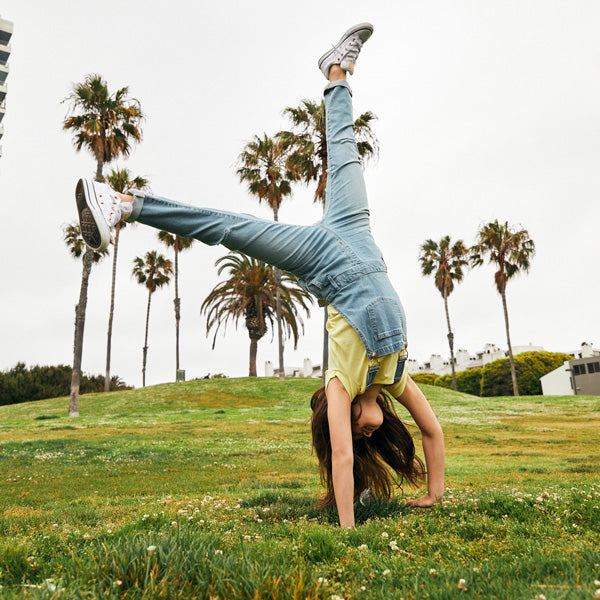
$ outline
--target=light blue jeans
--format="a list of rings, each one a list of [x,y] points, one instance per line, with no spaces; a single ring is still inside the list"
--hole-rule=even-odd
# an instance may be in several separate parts
[[[341,80],[329,85],[325,93],[327,122],[328,166],[325,212],[323,218],[314,225],[304,226],[271,221],[247,214],[240,214],[209,208],[201,208],[145,193],[135,192],[132,215],[129,219],[182,236],[191,237],[210,245],[222,244],[231,250],[236,250],[295,274],[303,280],[311,280],[335,265],[330,264],[339,241],[350,241],[364,234],[370,235],[367,199],[363,176],[353,132],[351,93],[346,81]]]
[[[323,218],[313,225],[306,226],[280,223],[248,215],[192,206],[149,194],[135,192],[132,214],[129,219],[182,236],[191,237],[210,245],[221,244],[231,250],[236,250],[296,275],[301,285],[316,296],[322,304],[331,304],[355,329],[363,341],[369,356],[387,354],[403,349],[406,341],[404,312],[397,295],[388,279],[383,258],[371,235],[367,197],[357,145],[354,137],[351,91],[345,79],[328,84],[325,91],[326,125],[328,160],[325,212]]]

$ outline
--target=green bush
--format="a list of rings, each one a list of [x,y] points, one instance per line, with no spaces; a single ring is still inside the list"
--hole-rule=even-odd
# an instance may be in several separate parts
[[[413,380],[417,383],[431,385],[435,385],[435,382],[438,377],[435,373],[417,373],[410,375]]]
[[[481,394],[481,383],[483,368],[473,368],[467,370],[456,372],[457,391],[478,396]],[[435,385],[439,387],[443,387],[448,389],[452,389],[452,377],[450,373],[442,376],[438,376],[435,380]]]
[[[70,395],[72,368],[66,365],[50,366],[34,366],[28,369],[24,363],[20,362],[10,370],[0,372],[0,405],[6,405],[42,399],[46,399]],[[99,375],[93,376],[81,375],[80,394],[104,391],[104,377]],[[132,389],[115,375],[111,380],[111,390]]]
[[[538,395],[542,394],[540,378],[563,364],[567,360],[571,360],[571,356],[563,353],[541,352],[525,352],[514,356],[515,367],[520,395]],[[513,394],[509,358],[495,360],[483,367],[483,374],[481,382],[481,396],[505,396]]]

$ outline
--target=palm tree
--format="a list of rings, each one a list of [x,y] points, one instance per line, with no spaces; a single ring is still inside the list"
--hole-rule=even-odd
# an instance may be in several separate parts
[[[82,258],[83,268],[80,291],[79,301],[75,311],[76,318],[74,338],[74,355],[69,406],[69,417],[79,417],[79,390],[81,379],[81,372],[82,352],[88,284],[92,263],[97,263],[109,254],[107,248],[101,252],[93,251],[87,248],[82,238],[78,224],[72,223],[63,227],[63,238],[73,258]]]
[[[518,396],[519,392],[511,344],[506,295],[507,282],[521,271],[528,272],[530,267],[530,262],[535,253],[535,245],[527,230],[523,229],[512,230],[508,223],[501,223],[496,220],[481,227],[478,232],[476,244],[471,248],[471,262],[474,267],[482,265],[486,256],[488,257],[488,263],[496,265],[495,280],[496,287],[501,296],[503,306],[514,396]]]
[[[219,276],[227,268],[229,278],[216,286],[204,300],[200,311],[207,316],[207,334],[215,327],[212,347],[214,348],[219,330],[231,319],[237,328],[239,319],[243,317],[250,339],[249,376],[253,377],[257,375],[256,366],[257,342],[266,334],[268,324],[273,328],[273,317],[276,310],[276,290],[280,289],[282,321],[285,323],[288,336],[292,336],[296,347],[299,335],[298,326],[303,329],[303,323],[298,313],[298,305],[309,315],[308,302],[312,303],[312,297],[298,285],[295,276],[282,272],[281,285],[277,285],[273,268],[267,264],[238,252],[232,252],[216,261]]]
[[[454,282],[459,283],[463,280],[463,267],[468,265],[467,256],[469,252],[462,239],[457,241],[451,246],[450,236],[444,236],[439,243],[429,239],[422,244],[419,258],[423,276],[434,274],[434,281],[443,298],[448,331],[447,336],[450,350],[452,379],[453,390],[457,391],[454,351],[454,335],[451,329],[448,307],[448,297],[454,289]]]
[[[82,83],[74,84],[70,95],[62,101],[70,104],[69,111],[63,122],[63,129],[72,131],[75,150],[79,151],[83,148],[89,150],[96,160],[96,181],[103,181],[103,165],[121,156],[129,156],[132,141],[140,142],[142,135],[140,125],[143,115],[138,101],[128,97],[128,87],[123,87],[113,94],[109,93],[106,81],[99,74],[89,74]],[[88,281],[94,259],[92,250],[86,249],[83,258],[84,265],[80,290],[80,300],[76,308],[74,361],[71,388],[71,404],[78,407],[80,373],[77,366],[81,364],[87,295]],[[81,296],[86,293],[83,303]]]
[[[246,145],[239,157],[240,167],[236,170],[241,182],[246,182],[250,193],[258,197],[259,203],[265,200],[273,212],[274,221],[278,221],[278,212],[284,197],[291,195],[290,175],[287,171],[286,164],[288,158],[283,141],[273,139],[264,134],[262,138],[255,136],[253,140]],[[276,315],[278,330],[279,380],[285,380],[283,351],[284,353],[281,307],[281,295],[279,289],[281,282],[281,271],[276,267],[274,270],[276,283]]]
[[[301,181],[308,184],[313,181],[317,182],[313,202],[321,203],[325,211],[328,156],[327,151],[325,110],[324,101],[316,101],[303,99],[298,107],[288,107],[282,112],[291,120],[292,130],[279,132],[276,137],[283,141],[289,152],[288,168],[295,181]],[[362,165],[378,154],[378,141],[371,128],[372,122],[377,118],[372,112],[368,111],[361,114],[354,122],[354,133],[357,143]],[[323,347],[322,370],[324,382],[328,361],[327,307],[324,307]]]
[[[180,314],[180,301],[178,289],[178,277],[179,273],[178,262],[178,256],[180,252],[190,248],[194,242],[193,238],[177,235],[173,235],[167,231],[161,230],[158,234],[158,239],[168,247],[172,247],[174,250],[175,261],[174,262],[174,270],[175,292],[174,304],[176,328],[176,373],[180,371],[179,350],[179,336]]]
[[[149,318],[152,294],[159,288],[169,283],[173,268],[171,261],[155,251],[148,251],[144,258],[138,257],[134,257],[134,267],[131,274],[136,278],[138,283],[144,285],[148,290],[148,297],[145,332],[145,337],[143,351],[143,366],[142,370],[143,382],[143,387],[145,387],[145,380],[148,345]]]
[[[114,311],[117,261],[120,231],[127,225],[127,221],[119,221],[115,227],[115,233],[113,241],[113,259],[111,283],[111,291],[109,315],[107,334],[106,369],[105,374],[105,384],[104,388],[106,392],[110,391],[111,385],[111,378],[110,374],[111,362],[111,350],[112,330]],[[113,168],[106,178],[107,183],[117,192],[124,193],[130,189],[147,189],[149,180],[140,176],[132,177],[131,172],[127,168],[119,169]]]
[[[128,97],[129,87],[124,87],[110,95],[107,83],[99,74],[88,74],[83,83],[74,84],[71,94],[62,102],[70,102],[70,113],[63,122],[63,129],[74,131],[73,143],[77,152],[86,147],[96,159],[96,181],[103,181],[103,166],[121,156],[129,156],[131,149],[131,141],[140,142],[142,138],[141,121],[144,117],[138,100]]]

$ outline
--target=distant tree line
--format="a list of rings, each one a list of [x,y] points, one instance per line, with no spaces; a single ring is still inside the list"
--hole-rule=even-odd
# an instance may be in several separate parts
[[[456,373],[456,382],[457,390],[465,393],[484,397],[513,395],[513,389],[510,362],[509,358],[502,358],[489,363],[483,367],[469,369]],[[542,395],[542,390],[540,378],[563,364],[567,360],[571,360],[572,356],[563,353],[543,352],[525,352],[514,356],[514,363],[519,389],[521,395]],[[433,385],[453,389],[452,374],[440,375],[432,373],[417,373],[410,376],[418,383]]]
[[[49,366],[34,366],[27,369],[25,363],[19,362],[12,369],[0,372],[0,405],[5,405],[64,396],[69,396],[71,387],[72,367],[67,365]],[[81,393],[104,392],[104,376],[100,375],[91,376],[83,374],[81,378],[80,387]],[[132,389],[117,376],[112,376],[111,381],[111,390],[119,390]]]

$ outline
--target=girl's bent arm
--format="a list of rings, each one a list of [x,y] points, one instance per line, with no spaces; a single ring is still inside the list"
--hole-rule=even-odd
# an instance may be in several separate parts
[[[333,485],[340,523],[342,527],[353,527],[355,523],[354,516],[354,497],[353,452],[351,422],[351,403],[348,393],[338,378],[334,377],[330,380],[326,391],[328,408],[327,408],[332,454],[332,475]]]
[[[444,491],[444,475],[445,453],[443,431],[432,409],[424,395],[409,375],[404,391],[398,399],[401,404],[407,408],[421,432],[423,449],[427,471],[428,494],[408,503],[412,506],[430,507],[442,498]]]

